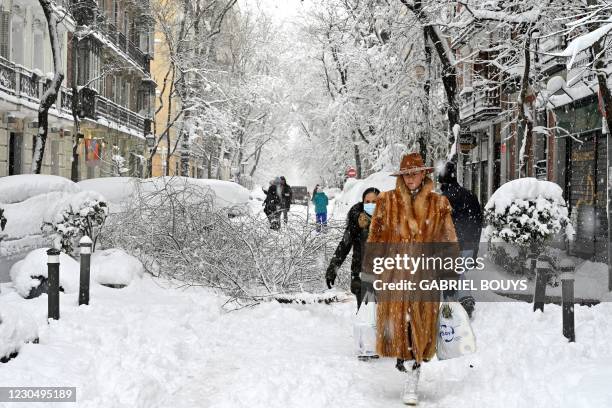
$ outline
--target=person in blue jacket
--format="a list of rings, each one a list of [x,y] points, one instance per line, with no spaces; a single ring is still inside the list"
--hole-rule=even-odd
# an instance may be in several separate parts
[[[327,226],[327,206],[329,201],[327,195],[321,190],[319,190],[319,185],[316,185],[313,194],[312,202],[314,203],[315,209],[317,227],[317,231],[320,232]]]

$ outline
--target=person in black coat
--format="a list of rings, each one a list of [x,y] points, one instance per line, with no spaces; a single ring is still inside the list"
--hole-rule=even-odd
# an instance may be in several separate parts
[[[459,185],[456,176],[456,166],[454,162],[446,162],[444,171],[439,174],[438,181],[440,182],[442,195],[446,196],[452,208],[451,214],[454,224],[461,251],[463,257],[471,257],[475,259],[478,255],[483,219],[483,214],[481,206],[476,196],[469,190]],[[471,318],[475,303],[473,297],[466,293],[460,292],[459,299]]]
[[[371,187],[364,191],[362,195],[362,201],[354,205],[349,211],[347,217],[347,223],[343,238],[340,242],[328,267],[326,273],[326,282],[329,289],[335,284],[335,280],[337,276],[337,272],[351,250],[353,251],[351,267],[351,292],[356,295],[359,307],[362,299],[362,283],[360,275],[362,270],[362,255],[363,249],[368,237],[371,217],[374,209],[376,198],[380,192],[377,188]]]
[[[269,187],[267,191],[263,190],[266,194],[266,197],[263,203],[265,213],[270,223],[270,228],[276,230],[280,229],[280,215],[281,207],[282,203],[281,194],[279,194],[279,186],[280,180],[276,180],[271,182]]]
[[[281,201],[282,200],[281,206],[281,210],[283,214],[283,218],[285,225],[288,221],[288,212],[289,212],[292,200],[292,192],[291,187],[287,184],[285,176],[280,176]]]

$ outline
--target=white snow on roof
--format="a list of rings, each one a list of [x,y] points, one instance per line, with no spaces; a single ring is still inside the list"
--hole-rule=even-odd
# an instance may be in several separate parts
[[[66,178],[60,176],[50,175],[46,175],[25,174],[3,177],[0,178],[0,203],[7,204],[21,202],[38,195],[53,192],[64,192],[73,193],[80,192],[81,188],[77,184]]]

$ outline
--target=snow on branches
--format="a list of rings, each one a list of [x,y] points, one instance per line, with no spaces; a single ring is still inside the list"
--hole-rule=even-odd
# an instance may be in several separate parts
[[[573,228],[568,217],[568,211],[563,198],[561,188],[555,183],[528,178],[514,180],[505,184],[494,193],[485,207],[485,218],[488,224],[484,235],[491,240],[501,240],[505,242],[518,245],[519,247],[532,249],[540,247],[555,235],[561,233],[570,238],[573,236]]]
[[[58,213],[52,222],[44,222],[40,229],[51,238],[55,247],[60,249],[68,255],[73,255],[79,239],[85,235],[89,236],[93,241],[93,247],[94,251],[99,236],[108,214],[108,207],[105,201],[99,194],[88,191],[85,191],[74,195],[66,204],[63,210]]]

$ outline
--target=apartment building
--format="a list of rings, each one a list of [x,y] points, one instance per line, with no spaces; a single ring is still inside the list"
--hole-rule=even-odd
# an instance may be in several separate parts
[[[158,148],[152,159],[152,176],[173,175],[186,175],[190,177],[228,180],[232,177],[231,164],[232,151],[214,126],[199,124],[198,118],[187,114],[180,114],[182,108],[181,99],[171,83],[177,79],[179,74],[172,71],[171,58],[168,42],[161,24],[171,27],[174,23],[173,18],[180,22],[180,5],[174,4],[175,0],[155,0],[159,8],[165,8],[167,21],[159,22],[155,32],[155,52],[157,57],[152,63],[151,69],[154,80],[159,84],[155,98],[155,135],[159,141]],[[236,4],[224,17],[221,28],[210,45],[209,60],[205,62],[211,72],[226,72],[231,64],[228,38],[233,35],[233,30],[238,27],[238,8]],[[187,174],[182,174],[181,159],[187,161]],[[188,133],[189,143],[185,144],[179,138],[183,137],[183,131]],[[183,81],[189,82],[193,80],[187,73]],[[194,33],[185,33],[185,38],[189,40]],[[219,13],[218,9],[210,8],[209,13]]]
[[[570,250],[573,254],[601,260],[606,257],[607,237],[606,189],[607,183],[607,150],[606,135],[602,131],[602,116],[598,108],[597,83],[592,71],[583,69],[591,62],[589,52],[582,52],[568,71],[566,59],[553,55],[563,50],[571,39],[563,36],[547,37],[534,43],[531,55],[533,66],[540,79],[528,93],[528,102],[536,113],[535,130],[529,140],[523,140],[525,134],[517,117],[517,102],[519,96],[521,69],[500,71],[491,61],[497,58],[491,50],[511,39],[512,34],[483,23],[469,25],[453,33],[451,46],[459,63],[462,133],[460,137],[459,174],[461,183],[475,193],[483,205],[497,188],[507,181],[522,177],[532,177],[555,182],[562,187],[577,234]],[[549,81],[563,84],[551,93],[547,88]],[[460,19],[468,17],[459,5],[455,18]]]
[[[150,61],[153,57],[152,22],[147,1],[135,2],[119,0],[57,0],[56,12],[60,18],[60,51],[65,76],[58,99],[49,112],[49,137],[44,157],[43,174],[52,174],[81,179],[114,175],[114,158],[121,156],[128,164],[124,175],[141,176],[152,114],[152,101],[156,85],[150,75]],[[51,50],[45,17],[37,0],[2,0],[0,7],[0,176],[30,173],[32,150],[32,141],[37,129],[37,111],[40,98],[50,81],[53,69]],[[78,143],[78,171],[73,171],[73,139]],[[73,109],[76,105],[80,126],[76,130]],[[78,91],[73,99],[73,89]]]

